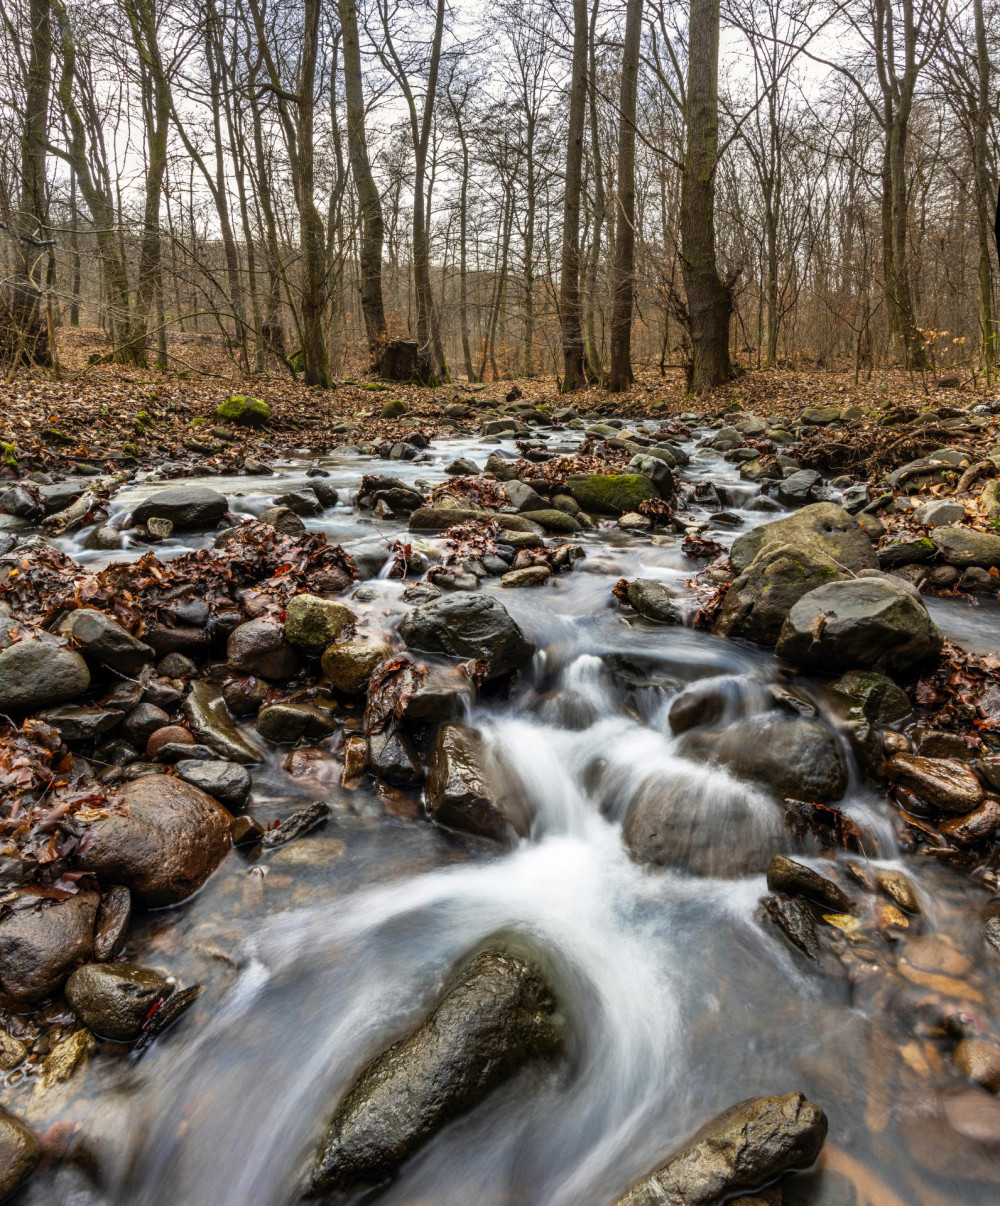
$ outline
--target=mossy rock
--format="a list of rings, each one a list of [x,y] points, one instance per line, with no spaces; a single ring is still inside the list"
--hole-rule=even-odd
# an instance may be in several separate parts
[[[827,688],[834,694],[846,700],[852,708],[859,709],[870,722],[878,724],[889,724],[900,720],[911,714],[912,706],[906,693],[890,677],[875,671],[848,671]]]
[[[407,409],[405,402],[399,399],[394,399],[387,402],[383,407],[381,414],[382,419],[389,419],[398,418],[405,414]]]
[[[584,511],[600,514],[619,515],[629,511],[636,511],[643,501],[659,497],[651,480],[643,475],[634,474],[601,475],[592,474],[569,477],[566,490],[577,502]]]
[[[15,444],[4,442],[0,444],[0,460],[4,466],[12,467],[16,467],[18,463]]]
[[[191,427],[198,427],[206,425],[210,421],[204,417],[196,417],[191,420]]]
[[[548,508],[522,514],[530,522],[538,523],[546,532],[557,534],[568,534],[582,531],[582,526],[575,517],[561,510],[554,508]]]
[[[378,382],[368,382],[363,385],[362,389],[369,392],[390,392],[392,388],[390,385]]]
[[[292,646],[319,655],[356,621],[353,612],[343,603],[307,594],[294,596],[287,606],[285,622],[285,638]]]
[[[223,422],[246,427],[259,427],[267,424],[271,417],[271,409],[268,404],[259,399],[240,395],[236,395],[216,407],[215,417]]]

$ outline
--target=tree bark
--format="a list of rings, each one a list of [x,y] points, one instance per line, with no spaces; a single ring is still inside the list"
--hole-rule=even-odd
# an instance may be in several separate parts
[[[611,327],[611,349],[608,387],[611,392],[621,392],[629,388],[634,380],[631,362],[631,333],[634,302],[635,214],[635,165],[637,86],[642,22],[643,0],[628,0],[622,66],[619,109],[618,177],[617,182],[618,214]]]
[[[719,276],[716,258],[714,211],[715,207],[715,182],[718,159],[718,72],[720,13],[719,0],[691,0],[687,84],[687,141],[682,181],[681,214],[682,263],[692,350],[690,392],[698,394],[728,380],[732,375],[729,351],[729,328],[732,306],[731,288]]]
[[[356,0],[339,0],[339,14],[343,38],[348,154],[359,202],[361,223],[360,252],[359,257],[361,304],[372,364],[377,361],[387,335],[381,278],[384,235],[384,226],[380,195],[370,167],[365,124],[365,112]]]
[[[570,100],[565,167],[562,250],[560,286],[560,318],[564,372],[562,386],[563,392],[571,392],[585,383],[585,349],[582,326],[580,282],[580,226],[582,190],[583,142],[587,97],[588,29],[587,0],[573,0],[573,26],[574,32]]]

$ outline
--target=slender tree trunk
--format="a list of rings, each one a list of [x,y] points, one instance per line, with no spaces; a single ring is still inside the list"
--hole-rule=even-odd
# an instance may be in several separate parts
[[[464,364],[467,378],[470,382],[477,379],[473,367],[470,340],[468,308],[468,207],[469,153],[466,135],[459,116],[456,111],[456,124],[462,152],[462,177],[460,185],[459,275],[460,299],[459,303],[461,336]]]
[[[729,351],[729,327],[732,308],[731,288],[719,276],[715,243],[715,181],[718,159],[718,70],[720,15],[719,0],[690,0],[689,53],[687,80],[687,142],[682,182],[681,217],[682,261],[692,348],[690,391],[698,394],[728,380],[732,374]]]
[[[618,217],[615,253],[610,366],[608,387],[611,392],[621,392],[629,388],[634,380],[631,362],[631,331],[634,300],[635,218],[636,205],[635,188],[635,162],[637,87],[642,21],[643,0],[628,0],[619,103],[619,137],[617,185]]]
[[[978,289],[980,332],[980,358],[987,385],[992,385],[996,371],[997,351],[997,330],[993,312],[992,269],[990,247],[991,228],[990,209],[994,199],[989,166],[989,147],[991,66],[989,56],[982,0],[974,0],[977,75],[978,89],[976,118],[973,129],[973,156],[976,188],[978,259]]]
[[[573,0],[574,32],[570,100],[564,187],[563,228],[560,288],[560,318],[564,373],[562,386],[563,392],[571,392],[585,383],[585,350],[581,319],[580,272],[580,228],[582,189],[583,143],[587,96],[588,32],[588,13],[586,0]]]
[[[583,321],[587,375],[591,381],[599,381],[603,374],[603,367],[595,336],[597,283],[600,263],[606,203],[603,166],[600,146],[597,101],[596,29],[600,0],[593,0],[590,18],[590,28],[588,105],[591,148],[591,160],[593,164],[592,200],[592,230],[585,272],[585,293]]]
[[[360,285],[362,309],[372,362],[377,360],[385,341],[387,332],[381,278],[384,235],[384,225],[380,195],[370,167],[365,126],[365,112],[357,14],[355,0],[339,0],[339,16],[343,35],[345,91],[347,115],[348,155],[359,201],[361,222],[360,267]]]

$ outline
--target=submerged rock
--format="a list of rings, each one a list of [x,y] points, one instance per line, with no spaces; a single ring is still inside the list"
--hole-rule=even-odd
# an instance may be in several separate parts
[[[758,716],[735,721],[721,729],[685,733],[679,746],[685,757],[716,761],[726,766],[735,776],[753,781],[783,797],[815,802],[835,801],[843,796],[848,781],[847,770],[840,746],[833,731],[819,719]]]
[[[439,730],[430,756],[426,788],[427,803],[432,816],[443,825],[500,841],[511,841],[517,836],[527,836],[531,820],[513,799],[496,791],[491,784],[485,744],[479,731],[463,725],[445,724]]]
[[[221,693],[205,681],[195,681],[184,703],[183,709],[193,732],[203,742],[223,758],[244,765],[260,763],[266,760],[263,752],[247,740],[232,722]]]
[[[741,575],[765,546],[772,543],[785,544],[827,558],[844,571],[856,572],[865,568],[877,568],[878,560],[871,543],[856,521],[849,513],[833,503],[823,502],[806,506],[788,517],[760,526],[740,535],[734,542],[730,556],[733,572]]]
[[[124,1042],[138,1038],[151,1008],[171,993],[172,985],[157,972],[145,968],[116,963],[112,964],[91,964],[78,968],[68,979],[65,989],[66,998],[78,1020],[98,1036]]]
[[[75,860],[77,868],[94,872],[105,882],[126,885],[145,905],[158,906],[180,902],[200,887],[225,856],[230,846],[229,826],[233,818],[213,797],[176,777],[151,774],[127,784],[120,793],[120,806],[90,824]]]
[[[778,1096],[753,1098],[735,1105],[706,1124],[681,1150],[629,1189],[614,1206],[711,1206],[739,1192],[747,1193],[763,1187],[790,1171],[807,1168],[816,1161],[827,1134],[827,1120],[823,1111],[798,1092]]]
[[[827,584],[811,591],[794,604],[783,625],[777,648],[778,655],[800,666],[835,672],[869,668],[903,673],[941,652],[943,636],[930,617],[923,602],[905,587],[885,578],[867,577]]]
[[[399,626],[399,634],[410,648],[426,653],[439,653],[458,658],[481,660],[488,664],[488,678],[496,678],[518,669],[530,660],[536,647],[530,642],[499,600],[492,596],[460,592],[412,609],[403,616]]]
[[[5,1201],[26,1181],[40,1161],[42,1151],[40,1142],[28,1126],[15,1116],[0,1108],[0,1201]]]
[[[853,906],[850,900],[838,885],[809,867],[790,858],[777,854],[770,862],[767,872],[767,885],[770,891],[791,896],[803,896],[840,913],[853,912]]]
[[[460,974],[432,1014],[411,1034],[378,1056],[360,1075],[338,1109],[323,1141],[312,1174],[312,1192],[320,1194],[375,1186],[392,1179],[404,1163],[447,1123],[470,1110],[532,1060],[557,1053],[562,1045],[555,1003],[538,974],[519,956],[489,950],[472,961]]]

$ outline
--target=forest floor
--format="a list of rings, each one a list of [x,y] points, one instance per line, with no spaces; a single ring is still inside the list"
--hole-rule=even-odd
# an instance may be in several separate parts
[[[968,382],[953,387],[898,370],[882,370],[856,383],[854,371],[753,370],[744,373],[726,386],[695,400],[686,394],[683,371],[641,373],[631,391],[616,395],[594,385],[569,396],[561,395],[554,375],[472,384],[460,380],[435,388],[384,382],[362,377],[342,379],[331,392],[308,387],[278,368],[266,375],[240,376],[217,335],[176,335],[169,350],[175,369],[168,371],[87,362],[92,355],[107,350],[102,331],[81,328],[60,331],[61,376],[20,373],[11,383],[0,383],[0,434],[8,475],[28,471],[68,472],[81,465],[109,471],[170,463],[173,475],[233,472],[248,454],[264,458],[296,449],[323,451],[344,440],[344,421],[360,424],[351,437],[379,442],[398,439],[404,427],[418,426],[427,436],[463,425],[445,410],[460,404],[477,411],[498,408],[516,387],[519,402],[556,407],[569,404],[583,414],[668,418],[689,411],[707,419],[737,409],[789,420],[805,407],[828,406],[891,415],[903,410],[949,407],[964,409],[984,400],[985,394]],[[217,405],[238,394],[257,396],[270,405],[273,418],[266,432],[212,433]],[[407,406],[402,420],[381,415],[387,402],[399,399]],[[879,426],[866,417],[870,444]]]

